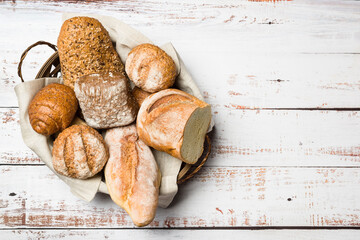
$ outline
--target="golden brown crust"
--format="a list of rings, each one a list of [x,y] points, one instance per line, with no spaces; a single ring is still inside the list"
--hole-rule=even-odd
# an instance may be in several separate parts
[[[82,125],[74,125],[62,131],[54,142],[52,151],[53,159],[53,165],[55,170],[59,173],[66,176],[81,179],[85,179],[93,176],[102,170],[109,156],[108,149],[102,136],[94,129],[88,126]]]
[[[139,106],[141,106],[142,102],[146,99],[145,98],[151,95],[151,93],[145,91],[135,86],[132,90],[132,93],[136,100]]]
[[[107,131],[105,135],[105,140],[109,147],[110,157],[105,169],[105,177],[107,186],[112,200],[127,211],[131,217],[134,223],[138,226],[144,226],[150,223],[155,216],[158,200],[160,181],[161,176],[154,157],[149,147],[144,144],[138,137],[135,124],[123,127],[113,128]]]
[[[28,111],[30,123],[33,129],[38,133],[47,136],[51,135],[68,127],[73,119],[78,108],[78,102],[75,95],[74,91],[69,87],[61,84],[54,83],[48,85],[39,91],[35,96],[30,103]]]
[[[61,66],[61,70],[63,75],[64,84],[74,88],[75,81],[80,77],[87,74],[111,71],[112,72],[124,72],[124,66],[119,56],[114,48],[109,35],[107,31],[97,19],[86,17],[75,17],[65,21],[61,28],[57,43]]]
[[[193,112],[198,108],[203,108],[209,106],[208,104],[185,92],[175,89],[167,89],[154,94],[153,94],[144,101],[139,111],[136,124],[139,137],[145,144],[154,148],[160,151],[166,152],[175,157],[186,162],[182,155],[180,150],[183,143],[184,130],[188,120]]]
[[[131,50],[126,61],[125,66],[126,73],[136,86],[147,92],[153,93],[170,87],[174,84],[177,73],[175,63],[171,57],[164,51],[158,47],[154,45],[150,44],[141,44]]]

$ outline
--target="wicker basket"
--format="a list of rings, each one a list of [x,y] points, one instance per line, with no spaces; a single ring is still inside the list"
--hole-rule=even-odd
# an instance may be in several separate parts
[[[18,67],[18,74],[22,82],[24,81],[21,70],[22,64],[28,52],[34,47],[40,45],[46,45],[53,49],[55,53],[51,55],[49,59],[45,62],[37,74],[35,79],[45,77],[59,77],[61,70],[59,57],[56,46],[50,43],[43,41],[38,41],[30,46],[25,50],[21,56],[20,61]],[[209,137],[207,134],[206,139],[204,146],[204,152],[203,154],[196,163],[192,165],[183,163],[179,172],[178,177],[178,184],[183,183],[191,178],[198,172],[208,159],[211,149],[211,142]]]

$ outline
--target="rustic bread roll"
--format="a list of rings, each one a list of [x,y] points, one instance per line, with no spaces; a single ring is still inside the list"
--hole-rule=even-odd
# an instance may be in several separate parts
[[[154,45],[150,44],[142,44],[134,48],[133,48],[129,54],[125,64],[125,70],[128,76],[134,83],[138,87],[148,92],[153,93],[170,87],[174,84],[177,73],[175,64],[172,58],[164,51],[158,47]]]
[[[62,131],[54,142],[52,151],[53,159],[53,168],[60,174],[73,178],[84,179],[90,178],[102,170],[109,156],[107,147],[101,135],[94,129],[88,126],[82,125],[74,125]]]
[[[74,84],[78,78],[84,75],[106,71],[117,72],[124,72],[124,66],[119,56],[114,48],[109,35],[107,31],[97,19],[86,17],[75,17],[65,21],[61,28],[57,43],[61,66],[61,70],[64,80],[64,84],[74,88]]]
[[[80,118],[76,116],[75,116],[73,120],[70,125],[70,126],[75,125],[81,125],[88,126],[85,121],[84,121]]]
[[[155,217],[158,200],[159,188],[161,177],[155,160],[150,148],[143,143],[137,136],[135,124],[129,126],[110,129],[105,133],[105,140],[109,147],[110,157],[105,169],[105,177],[107,186],[112,200],[118,205],[127,211],[135,225],[140,226],[148,225]]]
[[[132,89],[132,93],[139,106],[141,106],[142,103],[145,99],[147,97],[152,94],[150,93],[145,91],[137,87],[135,87]]]
[[[47,136],[51,135],[57,132],[65,129],[71,123],[78,108],[78,102],[75,95],[74,91],[70,88],[66,86],[61,84],[54,83],[48,85],[40,90],[35,96],[30,103],[28,110],[30,123],[33,129],[38,133]]]
[[[100,129],[109,128],[127,125],[131,123],[135,120],[138,110],[138,106],[132,94],[128,80],[124,73],[102,73],[100,74],[93,74],[82,76],[75,84],[75,94],[78,99],[82,113],[87,124],[92,127]]]
[[[145,99],[140,108],[137,119],[137,129],[139,137],[142,140],[149,146],[153,147],[157,150],[166,152],[175,157],[189,164],[194,164],[199,158],[203,151],[203,146],[207,130],[211,120],[211,109],[210,105],[182,91],[175,89],[167,89],[151,95]]]

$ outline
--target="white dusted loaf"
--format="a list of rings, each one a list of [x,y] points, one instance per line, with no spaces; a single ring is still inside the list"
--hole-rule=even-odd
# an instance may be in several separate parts
[[[136,117],[138,109],[138,106],[131,92],[130,86],[127,77],[122,73],[113,73],[92,74],[81,77],[75,82],[75,93],[77,98],[85,120],[88,125],[95,128],[100,129],[116,127],[128,125],[134,121]]]
[[[175,62],[173,60],[167,53],[158,47],[154,45],[150,44],[141,44],[131,50],[126,60],[125,66],[125,70],[128,76],[133,83],[138,87],[147,92],[153,93],[170,87],[174,84],[177,73]]]

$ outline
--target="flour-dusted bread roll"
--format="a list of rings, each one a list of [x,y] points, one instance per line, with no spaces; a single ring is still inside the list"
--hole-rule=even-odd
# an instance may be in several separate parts
[[[117,72],[124,72],[124,66],[119,56],[114,48],[108,32],[99,21],[93,18],[85,17],[74,17],[64,22],[61,28],[57,44],[64,84],[74,88],[75,81],[81,76],[93,73],[97,73],[106,71]]]
[[[150,93],[145,91],[137,87],[135,87],[132,89],[132,93],[136,100],[139,106],[141,106],[142,103],[145,99],[147,97],[152,94]]]
[[[174,84],[177,73],[175,63],[171,57],[164,51],[158,47],[154,45],[150,44],[142,44],[134,48],[133,48],[129,54],[125,64],[125,70],[130,79],[138,87],[148,92],[153,93],[170,87]]]
[[[30,123],[33,129],[38,133],[47,136],[49,136],[68,127],[73,119],[78,108],[78,102],[75,95],[74,91],[69,87],[61,84],[54,83],[48,85],[40,90],[35,96],[30,103],[28,110]]]
[[[110,157],[105,169],[105,177],[107,186],[112,200],[118,205],[127,211],[136,226],[144,226],[149,224],[155,217],[158,200],[160,180],[161,178],[156,162],[150,148],[143,143],[138,137],[136,130],[135,124],[129,126],[110,129],[105,133],[105,141],[109,147]]]
[[[124,73],[113,73],[92,74],[83,76],[75,83],[75,90],[76,96],[79,102],[82,113],[87,124],[92,127],[100,129],[109,128],[127,125],[131,123],[135,120],[138,110],[138,106],[132,94],[128,80]]]
[[[102,170],[108,159],[108,150],[103,138],[96,130],[88,126],[80,125],[74,125],[61,132],[54,142],[52,151],[53,159],[53,166],[56,171],[62,175],[74,178],[83,179],[90,178]]]
[[[152,147],[157,150],[166,152],[175,157],[189,164],[194,164],[199,158],[203,151],[203,146],[207,130],[211,120],[211,109],[210,105],[200,100],[195,97],[177,89],[167,89],[151,95],[145,99],[140,108],[137,119],[137,129],[140,139],[144,141],[147,145]]]

